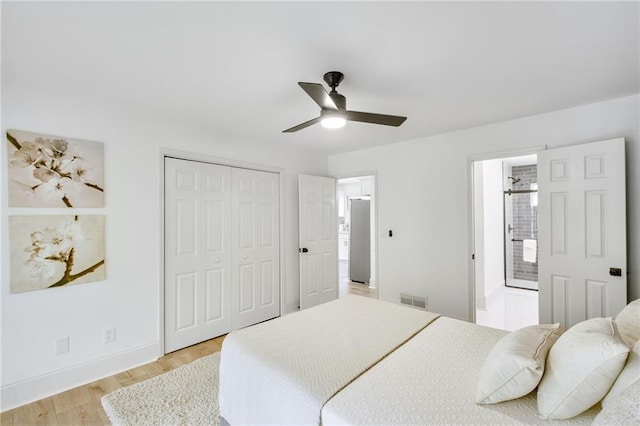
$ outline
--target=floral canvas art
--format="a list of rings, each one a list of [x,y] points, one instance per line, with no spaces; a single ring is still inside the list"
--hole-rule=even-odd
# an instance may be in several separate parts
[[[38,216],[9,216],[10,262],[10,288],[12,293],[22,292],[104,280],[105,276],[104,247],[104,215],[42,215]]]
[[[8,155],[9,189],[8,193],[9,207],[104,207],[103,143],[57,137],[16,130],[6,131]]]

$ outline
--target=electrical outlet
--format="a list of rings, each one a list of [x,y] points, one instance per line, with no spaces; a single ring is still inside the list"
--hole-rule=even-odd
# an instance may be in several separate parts
[[[115,341],[116,339],[116,332],[115,327],[112,327],[104,329],[104,333],[103,338],[104,343],[111,343]]]
[[[69,338],[67,335],[66,337],[58,338],[55,342],[55,353],[56,355],[60,355],[69,352]]]

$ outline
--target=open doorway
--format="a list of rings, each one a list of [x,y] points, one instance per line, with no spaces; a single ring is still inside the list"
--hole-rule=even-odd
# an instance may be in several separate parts
[[[538,282],[537,235],[538,231],[537,212],[537,155],[532,155],[494,159],[473,162],[473,180],[474,242],[475,268],[474,272],[476,323],[509,331],[538,323]]]
[[[376,243],[375,220],[375,176],[365,176],[337,179],[338,247],[338,259],[339,297],[351,294],[374,298],[379,297],[376,283],[375,252]]]

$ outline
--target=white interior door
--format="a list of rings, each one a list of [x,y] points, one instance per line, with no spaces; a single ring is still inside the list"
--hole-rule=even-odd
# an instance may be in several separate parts
[[[170,352],[224,334],[231,330],[231,258],[230,241],[231,219],[231,168],[191,161],[165,158],[165,352]]]
[[[299,233],[300,297],[300,308],[304,309],[338,298],[337,237],[336,187],[335,179],[331,178],[303,175],[299,175]]]
[[[233,227],[232,283],[233,329],[240,328],[276,317],[280,312],[280,292],[279,239],[280,235],[279,224],[279,174],[250,170],[233,168],[232,173],[233,198],[232,205]]]
[[[566,328],[587,318],[605,316],[614,316],[626,305],[626,259],[625,158],[624,139],[611,140],[543,151],[538,154],[539,204],[539,315],[541,324],[559,322]]]

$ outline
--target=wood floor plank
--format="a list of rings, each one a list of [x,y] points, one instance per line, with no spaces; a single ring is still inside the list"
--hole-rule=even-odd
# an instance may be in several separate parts
[[[56,413],[59,413],[85,404],[90,401],[90,399],[87,390],[84,386],[76,388],[63,392],[52,397]]]
[[[171,369],[166,363],[154,362],[153,363],[147,364],[144,367],[150,377],[155,377],[168,371]]]
[[[89,396],[91,400],[99,399],[103,396],[116,390],[122,387],[115,377],[111,376],[91,383],[86,386]]]
[[[6,411],[8,412],[1,413],[0,416],[0,424],[3,426],[12,426],[14,425],[13,416],[13,412],[11,411]]]
[[[96,410],[103,411],[101,407],[96,407],[91,401],[57,414],[58,420],[58,424],[63,425],[86,426],[91,426],[103,424],[103,421]],[[107,425],[110,424],[107,417]]]
[[[122,387],[124,387],[129,386],[136,383],[135,379],[133,378],[129,372],[130,371],[127,371],[116,374],[114,377]]]
[[[152,369],[162,369],[162,372],[166,372],[172,370],[173,366],[168,361],[165,357],[164,357],[151,364],[153,365]]]
[[[99,424],[106,425],[111,425],[111,423],[106,413],[100,404],[99,408],[96,405],[95,409],[97,413],[99,420]],[[98,403],[100,403],[100,400],[98,400]]]
[[[54,402],[52,397],[49,397],[13,410],[12,416],[14,425],[57,425],[58,423]]]

